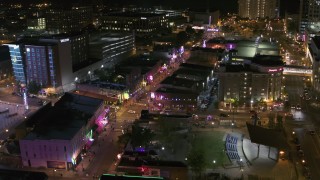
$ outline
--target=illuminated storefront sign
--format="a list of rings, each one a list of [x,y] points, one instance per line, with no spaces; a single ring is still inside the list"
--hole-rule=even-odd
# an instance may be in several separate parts
[[[70,41],[69,40],[69,38],[65,38],[67,39],[61,39],[60,41],[61,43],[66,42]]]
[[[268,72],[279,72],[283,71],[283,68],[271,68],[273,69],[268,69]]]
[[[151,98],[154,99],[155,97],[155,93],[153,92],[151,92]]]

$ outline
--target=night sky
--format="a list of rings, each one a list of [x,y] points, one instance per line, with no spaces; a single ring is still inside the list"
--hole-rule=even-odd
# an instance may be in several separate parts
[[[218,9],[223,13],[229,12],[233,13],[237,13],[238,11],[238,0],[104,0],[105,3],[116,4],[119,6],[121,6],[125,4],[134,4],[139,5],[144,7],[148,7],[156,5],[161,5],[165,7],[171,7],[175,9],[183,9],[187,8],[198,9],[206,9],[209,5],[210,9]],[[284,12],[287,11],[291,13],[298,13],[299,7],[299,0],[280,0],[281,14],[285,15],[284,14]]]
[[[119,5],[126,4],[136,4],[145,7],[157,5],[161,5],[165,7],[171,7],[175,9],[183,9],[187,8],[198,9],[206,9],[209,4],[210,9],[219,9],[223,11],[224,12],[236,12],[237,10],[237,0],[106,0],[104,1],[110,3],[114,4],[115,3]]]
[[[108,5],[115,5],[119,7],[126,5],[136,5],[144,7],[149,7],[162,5],[164,8],[183,9],[189,8],[194,9],[205,9],[209,6],[211,10],[216,10],[218,9],[224,14],[228,12],[233,13],[237,13],[238,9],[238,0],[50,0],[54,3],[61,4],[65,3],[80,2],[84,2],[86,3],[94,1],[99,1],[103,2]],[[291,13],[298,13],[299,7],[299,0],[280,0],[281,8],[281,15],[284,15],[284,12],[287,11]],[[21,1],[24,3],[31,2],[38,2],[51,1],[49,0],[0,0],[0,2],[4,2]]]
[[[285,10],[290,13],[298,13],[299,11],[299,1],[301,0],[280,0],[280,6],[281,8],[280,9],[282,10],[283,14]]]

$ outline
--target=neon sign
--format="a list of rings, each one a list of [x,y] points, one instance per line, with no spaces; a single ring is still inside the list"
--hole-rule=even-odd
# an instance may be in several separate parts
[[[278,72],[283,70],[283,68],[276,68],[272,69],[268,69],[268,72]]]

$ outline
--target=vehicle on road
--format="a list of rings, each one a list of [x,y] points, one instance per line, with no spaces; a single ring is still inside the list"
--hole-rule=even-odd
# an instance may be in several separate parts
[[[133,110],[128,110],[128,113],[133,114],[135,114],[137,112]]]

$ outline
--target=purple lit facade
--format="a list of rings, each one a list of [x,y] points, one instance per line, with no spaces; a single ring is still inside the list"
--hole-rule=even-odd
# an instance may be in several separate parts
[[[198,94],[196,93],[189,93],[161,92],[152,92],[150,95],[150,104],[152,108],[156,111],[164,108],[167,109],[173,109],[191,112],[192,111],[194,111],[197,107],[198,98]]]
[[[109,108],[106,108],[102,100],[102,103],[98,106],[96,110],[92,116],[85,125],[81,126],[77,125],[77,123],[70,127],[66,127],[63,131],[49,130],[46,136],[39,135],[31,132],[24,137],[20,139],[19,143],[20,143],[21,158],[23,166],[30,167],[42,167],[60,169],[73,169],[82,160],[81,151],[84,149],[89,149],[93,141],[94,141],[95,135],[102,131],[108,122],[106,118],[105,118],[109,112]],[[69,134],[72,134],[68,139],[64,136]],[[85,99],[91,99],[86,97]]]
[[[59,75],[55,72],[58,70],[54,67],[57,63],[53,62],[57,59],[56,54],[58,54],[57,49],[55,46],[45,45],[44,46],[40,45],[25,45],[26,51],[26,67],[27,81],[29,82],[34,81],[38,84],[42,85],[43,86],[51,86],[56,87],[58,78],[55,76]]]
[[[225,45],[225,49],[230,50],[236,49],[237,47],[235,43],[226,43]]]

